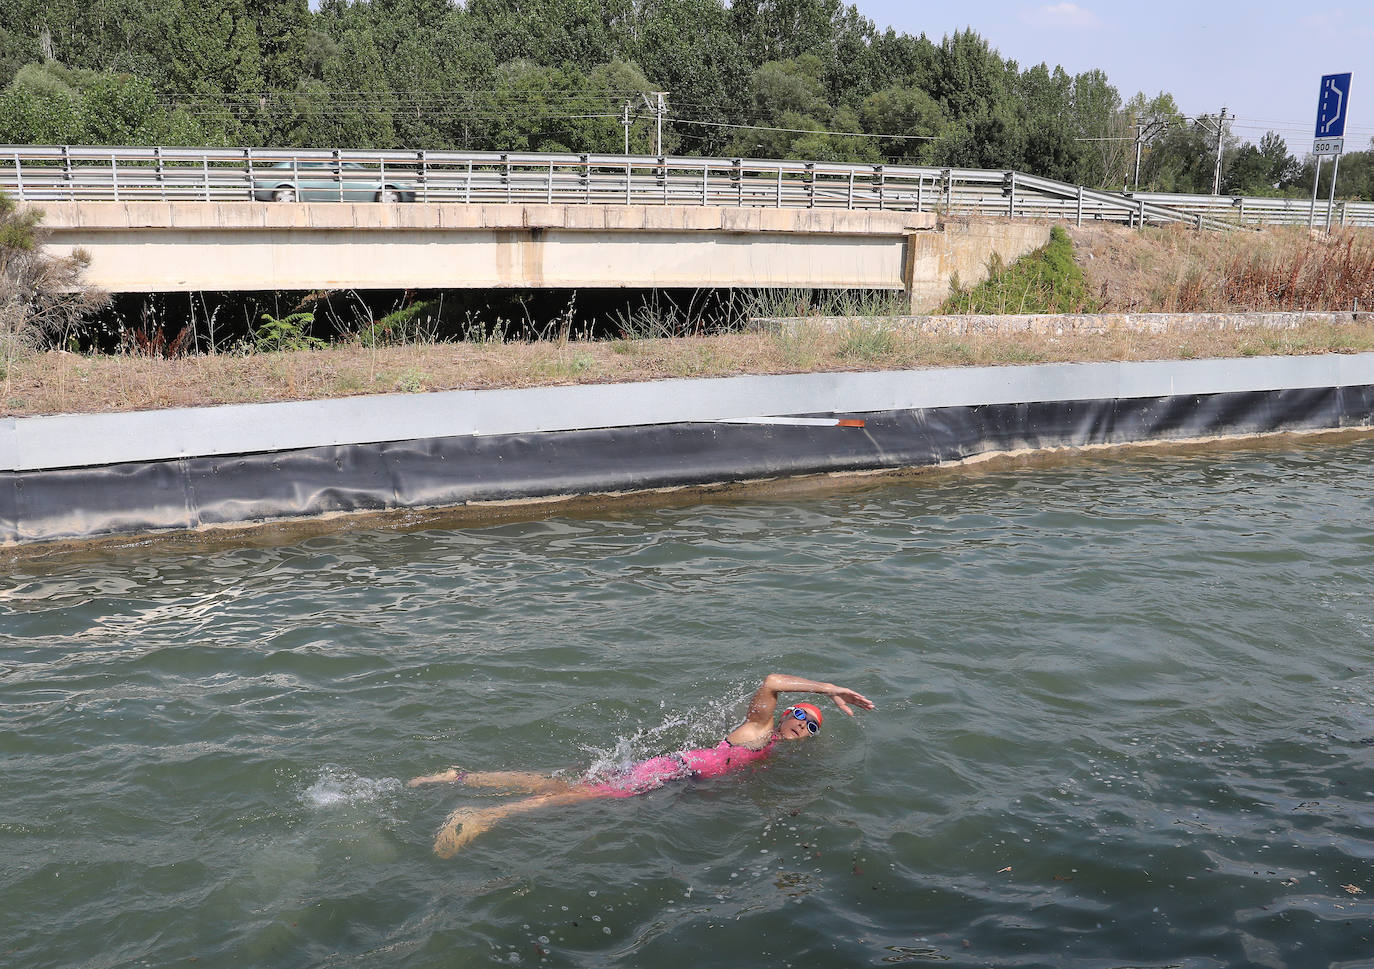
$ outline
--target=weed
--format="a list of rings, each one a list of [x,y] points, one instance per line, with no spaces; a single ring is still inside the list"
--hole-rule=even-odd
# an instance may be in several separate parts
[[[959,289],[957,275],[951,275],[952,294],[939,311],[945,314],[1060,313],[1094,312],[1098,303],[1091,295],[1081,269],[1075,261],[1072,242],[1062,227],[1054,226],[1048,244],[1006,268],[995,252],[989,259],[988,277],[984,282],[968,290]]]
[[[364,347],[432,343],[437,340],[439,299],[418,302],[388,314],[377,320],[367,319],[357,331],[356,337]]]
[[[259,352],[287,352],[320,349],[326,346],[325,341],[309,335],[308,331],[314,324],[314,312],[300,312],[278,319],[264,312],[258,327],[253,330],[253,349]]]
[[[896,345],[893,327],[881,323],[853,322],[845,325],[841,332],[837,353],[842,359],[876,362],[892,356]]]

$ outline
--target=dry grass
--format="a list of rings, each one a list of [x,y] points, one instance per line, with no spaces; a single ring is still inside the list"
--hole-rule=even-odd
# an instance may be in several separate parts
[[[1374,232],[1347,228],[1327,235],[1302,228],[1278,227],[1259,232],[1201,233],[1178,226],[1137,231],[1115,226],[1088,225],[1067,230],[1075,244],[1075,254],[1104,312],[1228,312],[1374,309]]]
[[[1094,335],[981,334],[954,336],[923,335],[895,326],[871,323],[831,329],[805,325],[793,330],[672,339],[522,343],[444,343],[373,349],[352,346],[294,353],[202,356],[168,360],[141,356],[88,356],[56,351],[27,353],[16,358],[3,375],[0,413],[9,416],[70,412],[111,412],[213,404],[313,399],[368,394],[619,382],[687,377],[1102,360],[1129,360],[1374,351],[1374,325],[1309,325],[1281,331],[1252,330],[1177,334],[1110,333]]]

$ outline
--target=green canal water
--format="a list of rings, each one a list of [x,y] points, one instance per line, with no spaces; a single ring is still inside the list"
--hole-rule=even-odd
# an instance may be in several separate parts
[[[140,545],[9,564],[0,599],[0,964],[17,967],[748,966],[840,967],[931,962],[954,966],[1348,966],[1374,963],[1374,439],[1108,455],[875,482],[838,492],[611,511],[468,527],[381,528],[297,539]],[[747,773],[509,818],[446,862],[430,851],[438,824],[453,808],[494,804],[491,793],[449,786],[406,789],[404,779],[449,765],[581,775],[721,737],[770,670],[828,679],[866,693],[879,707],[850,721],[833,710],[820,734]]]

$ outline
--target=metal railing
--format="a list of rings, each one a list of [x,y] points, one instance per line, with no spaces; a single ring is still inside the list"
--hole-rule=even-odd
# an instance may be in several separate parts
[[[1133,197],[1192,214],[1203,213],[1212,218],[1247,226],[1282,225],[1308,225],[1312,222],[1324,228],[1327,223],[1328,199],[1318,199],[1314,205],[1310,198],[1283,198],[1236,196],[1207,196],[1155,193],[1136,193]],[[1352,201],[1335,201],[1331,208],[1331,225],[1354,226],[1374,226],[1374,202]]]
[[[1279,218],[1280,209],[1252,204],[1287,200],[1239,200],[1201,196],[1128,195],[1092,189],[1018,172],[754,159],[485,152],[105,147],[91,146],[0,146],[0,190],[26,202],[81,200],[140,201],[200,200],[209,201],[279,200],[678,205],[909,211],[1112,222],[1133,225],[1180,223],[1200,229],[1230,229],[1257,222],[1298,221]],[[1341,224],[1374,224],[1374,206],[1358,211],[1342,208]]]

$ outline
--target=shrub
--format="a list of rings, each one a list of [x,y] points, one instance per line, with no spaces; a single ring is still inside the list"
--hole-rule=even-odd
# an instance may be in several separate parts
[[[81,277],[89,263],[89,255],[82,250],[75,250],[70,257],[54,257],[42,251],[45,235],[40,226],[42,215],[35,207],[21,208],[9,197],[0,192],[0,342],[9,356],[18,349],[41,349],[66,346],[80,330],[88,316],[108,303],[108,294],[84,287]]]

